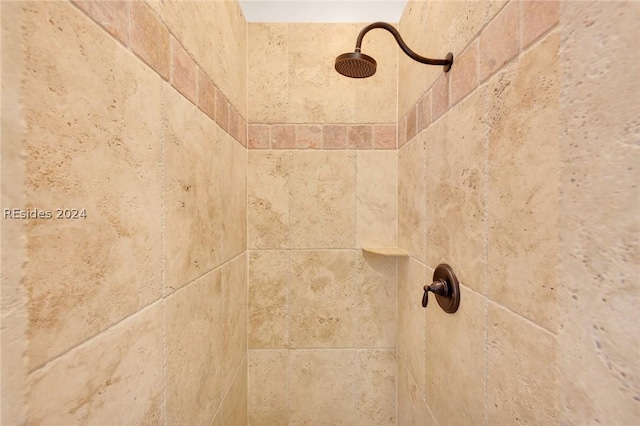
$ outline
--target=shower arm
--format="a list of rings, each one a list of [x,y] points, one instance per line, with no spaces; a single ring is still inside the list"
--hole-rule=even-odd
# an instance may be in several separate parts
[[[450,52],[445,59],[430,59],[417,54],[408,47],[397,30],[390,24],[383,22],[375,22],[362,29],[358,36],[355,50],[357,53],[361,52],[361,45],[365,34],[373,29],[380,28],[384,29],[391,33],[404,53],[416,61],[424,64],[435,65],[441,65],[445,66],[445,72],[447,72],[453,63],[453,56]]]

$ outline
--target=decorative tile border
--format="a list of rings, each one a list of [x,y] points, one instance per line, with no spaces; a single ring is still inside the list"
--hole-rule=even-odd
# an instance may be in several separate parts
[[[477,37],[470,42],[463,52],[458,55],[450,72],[440,76],[426,92],[408,111],[398,124],[398,149],[408,142],[499,71],[513,59],[558,25],[560,8],[558,0],[536,1],[526,1],[512,0],[492,19]]]
[[[137,56],[168,82],[187,99],[196,106],[243,146],[247,147],[247,122],[221,91],[184,48],[178,39],[174,37],[166,26],[143,1],[106,1],[72,0],[75,5],[89,17],[102,27],[126,48]]]
[[[248,149],[315,149],[332,150],[336,149],[379,150],[397,149],[397,124],[250,124],[248,130]]]

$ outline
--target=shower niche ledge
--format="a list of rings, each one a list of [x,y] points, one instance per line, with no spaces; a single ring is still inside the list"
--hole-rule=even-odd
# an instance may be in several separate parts
[[[409,257],[409,253],[402,249],[398,247],[366,247],[362,248],[362,252],[378,255],[392,257]]]

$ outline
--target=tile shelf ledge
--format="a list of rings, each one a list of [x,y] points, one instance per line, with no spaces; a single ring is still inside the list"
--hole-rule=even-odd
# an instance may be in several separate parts
[[[409,253],[404,250],[397,247],[366,247],[361,250],[366,253],[370,253],[378,255],[394,257],[409,257]]]

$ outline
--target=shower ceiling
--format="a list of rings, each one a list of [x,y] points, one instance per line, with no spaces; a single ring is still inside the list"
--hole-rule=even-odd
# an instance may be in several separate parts
[[[290,22],[339,23],[354,22],[358,23],[380,21],[395,23],[399,21],[407,0],[327,0],[323,1],[311,0],[238,0],[248,22]]]

